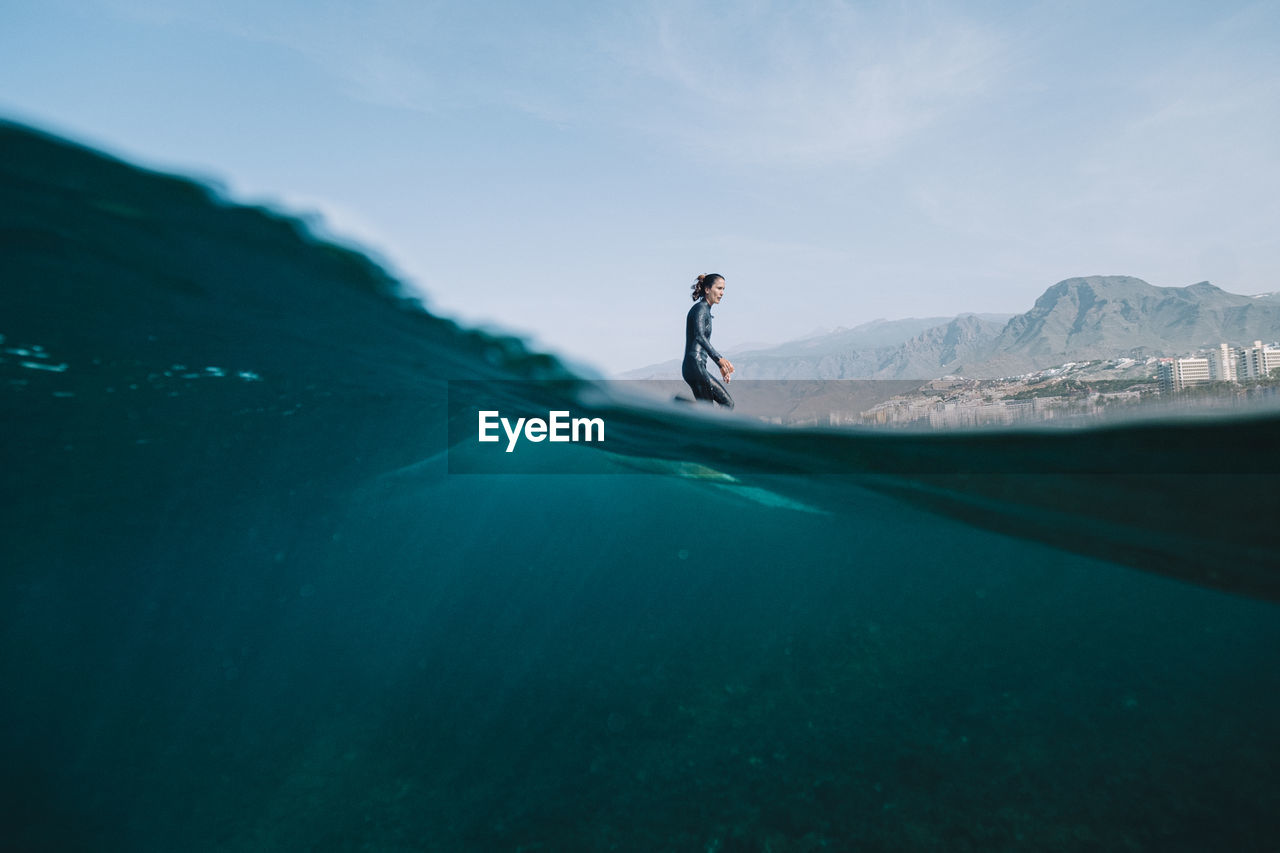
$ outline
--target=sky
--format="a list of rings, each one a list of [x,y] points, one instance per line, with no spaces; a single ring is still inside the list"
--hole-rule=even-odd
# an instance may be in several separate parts
[[[440,315],[513,333],[604,375],[680,357],[690,286],[698,273],[719,272],[728,280],[724,302],[716,310],[714,342],[724,350],[774,343],[877,319],[1028,310],[1046,287],[1076,275],[1132,275],[1163,287],[1208,281],[1234,293],[1280,292],[1280,2],[810,2],[375,0],[0,0],[0,117],[36,125],[141,164],[215,183],[233,200],[265,204],[315,220],[323,233],[370,251]]]

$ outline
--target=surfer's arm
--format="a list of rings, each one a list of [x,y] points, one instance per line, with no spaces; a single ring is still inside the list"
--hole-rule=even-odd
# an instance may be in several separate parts
[[[710,311],[705,303],[701,303],[698,311],[690,316],[689,320],[693,337],[698,346],[717,364],[722,360],[722,356],[714,348],[711,344],[709,338],[704,332],[704,325],[702,321],[702,314]]]

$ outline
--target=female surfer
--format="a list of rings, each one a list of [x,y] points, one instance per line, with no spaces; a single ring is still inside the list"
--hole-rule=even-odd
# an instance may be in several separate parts
[[[712,327],[711,306],[718,304],[722,299],[725,291],[725,278],[718,274],[699,275],[692,289],[692,298],[695,303],[688,313],[686,323],[686,339],[681,373],[697,400],[708,400],[731,409],[735,405],[724,384],[709,374],[706,368],[706,360],[708,355],[715,361],[725,382],[729,381],[734,369],[733,365],[713,348],[710,342]]]

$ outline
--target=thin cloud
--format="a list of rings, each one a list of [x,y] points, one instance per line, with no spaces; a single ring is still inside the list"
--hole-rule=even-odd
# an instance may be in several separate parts
[[[412,111],[433,113],[449,95],[429,62],[443,52],[445,21],[440,5],[405,0],[380,0],[355,7],[339,5],[311,6],[294,3],[259,4],[237,0],[190,0],[179,5],[159,0],[106,0],[108,6],[123,16],[159,27],[183,26],[200,28],[252,42],[275,45],[302,57],[336,81],[343,94],[355,100]]]
[[[254,4],[232,0],[192,0],[177,7],[157,0],[107,0],[118,12],[157,26],[195,26],[285,48],[321,68],[352,99],[424,113],[481,107],[512,110],[564,128],[605,125],[638,132],[677,151],[748,164],[857,164],[877,161],[984,94],[1000,75],[1003,40],[993,31],[954,17],[897,7],[869,11],[837,0],[795,6],[768,2],[641,2],[611,12],[533,11],[517,5],[498,17],[467,5],[383,0],[351,8],[340,5]]]
[[[656,138],[674,141],[700,154],[750,163],[816,165],[871,162],[885,157],[925,129],[984,95],[1001,75],[1003,42],[995,32],[950,17],[908,17],[906,10],[873,13],[858,11],[846,3],[831,2],[799,12],[782,4],[760,3],[735,6],[731,13],[703,4],[661,3],[632,24],[637,35],[613,43],[611,54],[632,76],[622,84],[641,127]]]

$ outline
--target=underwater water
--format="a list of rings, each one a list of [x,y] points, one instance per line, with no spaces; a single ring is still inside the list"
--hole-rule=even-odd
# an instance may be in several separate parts
[[[298,222],[221,202],[197,185],[153,174],[14,125],[0,125],[0,381],[4,533],[0,572],[0,795],[5,849],[110,851],[735,850],[1274,850],[1280,847],[1280,576],[1273,416],[956,437],[786,430],[595,396],[552,358],[430,316],[397,296],[397,284],[361,255],[311,240]],[[550,408],[564,387],[581,410],[602,413],[611,431],[604,448],[571,445],[551,467],[468,474],[456,391],[488,387],[505,405]],[[1198,447],[1221,448],[1212,465],[1195,461]]]

